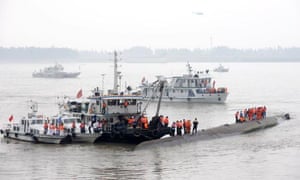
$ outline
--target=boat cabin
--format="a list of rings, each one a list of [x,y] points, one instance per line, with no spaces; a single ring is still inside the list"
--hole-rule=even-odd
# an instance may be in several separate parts
[[[23,117],[19,123],[15,123],[7,124],[7,129],[8,129],[13,132],[20,133],[24,133],[39,134],[39,131],[43,130],[43,124],[48,120],[42,115],[39,115],[35,116],[30,116],[27,118]]]
[[[121,96],[117,95],[119,96],[108,96],[94,97],[90,98],[90,100],[88,108],[88,114],[133,114],[140,113],[141,111],[141,101],[140,103],[141,97],[139,96]]]

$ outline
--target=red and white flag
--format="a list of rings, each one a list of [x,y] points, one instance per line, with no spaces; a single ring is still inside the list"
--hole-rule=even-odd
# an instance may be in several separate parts
[[[9,122],[13,121],[14,118],[13,115],[10,115],[9,120],[8,118]]]
[[[82,91],[82,89],[80,89],[77,94],[76,97],[77,98],[81,98],[83,94]]]

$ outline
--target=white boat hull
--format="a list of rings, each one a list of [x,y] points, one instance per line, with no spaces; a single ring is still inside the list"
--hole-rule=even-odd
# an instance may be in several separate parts
[[[20,141],[31,142],[37,142],[35,138],[30,134],[28,133],[12,132],[4,132],[4,138],[6,138]]]
[[[79,76],[80,74],[80,72],[76,72],[72,73],[60,72],[62,73],[33,73],[32,76],[36,78],[75,78]]]
[[[71,143],[71,139],[70,135],[61,136],[53,135],[35,135],[34,138],[36,138],[37,142],[40,143],[52,144],[56,144]]]
[[[228,94],[229,93],[224,93],[218,94],[220,93],[215,93],[213,94],[202,94],[198,96],[192,97],[169,97],[163,96],[161,101],[164,102],[173,102],[177,103],[182,102],[191,103],[189,102],[202,103],[223,103],[226,101]],[[157,97],[153,97],[155,98],[151,100],[158,101],[159,98]],[[149,97],[144,97],[143,100],[145,100],[145,101],[149,100]]]
[[[100,137],[101,137],[101,134],[81,134],[77,133],[73,135],[72,136],[72,143],[95,143],[96,140]]]

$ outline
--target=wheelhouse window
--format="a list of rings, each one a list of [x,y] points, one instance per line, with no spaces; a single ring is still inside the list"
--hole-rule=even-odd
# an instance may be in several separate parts
[[[115,100],[109,100],[108,99],[107,104],[111,106],[117,105],[117,101]]]
[[[202,94],[203,93],[202,89],[196,89],[196,93],[198,94]]]

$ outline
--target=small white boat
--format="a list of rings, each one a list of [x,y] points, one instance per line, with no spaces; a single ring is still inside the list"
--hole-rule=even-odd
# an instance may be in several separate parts
[[[60,64],[56,64],[53,66],[47,67],[43,69],[39,70],[41,71],[35,72],[31,75],[36,78],[75,78],[79,76],[80,74],[80,72],[66,72],[64,71],[64,67]]]
[[[70,143],[71,141],[71,135],[65,132],[60,132],[50,133],[45,130],[44,125],[46,123],[50,123],[50,120],[46,117],[42,115],[38,115],[37,112],[37,103],[31,101],[32,104],[30,108],[31,108],[32,112],[27,114],[29,116],[21,118],[20,122],[13,122],[8,123],[2,131],[4,138],[12,139],[22,141],[37,143],[46,143],[53,144]],[[57,123],[53,120],[52,119],[52,124],[56,124]]]
[[[221,63],[217,68],[214,69],[214,72],[228,72],[229,70],[229,68],[225,68]]]

